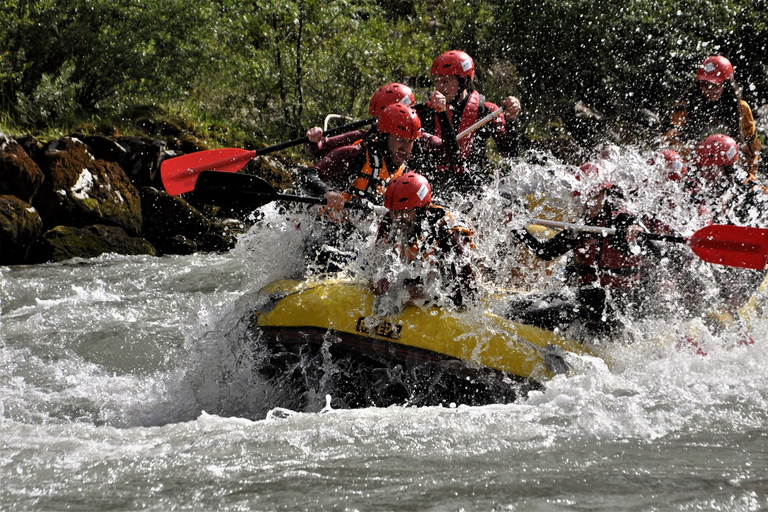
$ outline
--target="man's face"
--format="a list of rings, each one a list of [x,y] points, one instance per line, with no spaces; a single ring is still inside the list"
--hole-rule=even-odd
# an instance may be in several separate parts
[[[433,79],[436,90],[444,96],[447,102],[453,101],[459,93],[459,78],[454,75],[433,75]]]
[[[718,165],[712,165],[710,166],[701,166],[699,169],[699,175],[706,181],[710,183],[715,183],[719,181],[725,174],[722,166]]]
[[[708,100],[714,102],[719,100],[723,93],[724,89],[724,83],[716,84],[711,82],[703,81],[699,81],[699,86],[702,93]]]
[[[389,134],[387,140],[387,148],[393,163],[397,168],[404,163],[410,157],[413,147],[414,141],[412,140],[402,138]]]

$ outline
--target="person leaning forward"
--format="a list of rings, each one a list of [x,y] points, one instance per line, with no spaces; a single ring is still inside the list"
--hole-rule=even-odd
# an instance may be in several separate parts
[[[616,234],[607,236],[601,233],[565,230],[542,242],[525,229],[514,231],[515,236],[531,248],[536,256],[544,260],[550,260],[570,252],[571,257],[565,269],[569,292],[574,292],[573,298],[567,294],[555,294],[512,302],[506,316],[512,319],[547,329],[559,328],[563,330],[578,324],[584,329],[586,334],[605,334],[620,331],[619,314],[632,314],[643,301],[643,283],[644,252],[638,245],[640,233],[644,231],[635,217],[615,204],[614,199],[621,194],[609,179],[599,181],[587,192],[582,220],[586,225],[617,229]]]
[[[476,276],[472,262],[473,247],[473,232],[456,220],[449,210],[432,203],[431,187],[426,177],[409,171],[395,179],[386,190],[384,202],[387,212],[379,225],[374,245],[374,252],[367,261],[372,275],[370,279],[374,293],[377,297],[376,305],[379,313],[395,311],[407,304],[420,305],[445,298],[449,304],[463,309],[473,304],[477,297]]]
[[[698,67],[695,81],[674,107],[669,118],[669,125],[662,137],[662,142],[670,146],[688,160],[697,144],[707,136],[720,133],[731,137],[737,141],[740,147],[742,168],[753,175],[757,173],[761,145],[758,138],[754,118],[750,107],[742,98],[735,80],[733,66],[727,58],[717,55],[706,58]]]

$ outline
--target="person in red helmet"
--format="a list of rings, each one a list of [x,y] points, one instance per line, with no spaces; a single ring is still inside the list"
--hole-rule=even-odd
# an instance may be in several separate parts
[[[688,189],[695,207],[705,223],[728,224],[764,227],[768,221],[768,188],[762,184],[759,178],[749,173],[740,166],[740,155],[738,143],[730,136],[723,134],[713,134],[705,138],[696,145],[692,161],[693,167],[686,177]],[[698,309],[702,314],[704,321],[715,333],[725,328],[743,329],[738,320],[737,311],[749,300],[763,280],[765,273],[760,271],[711,265],[708,269],[717,287],[708,286],[718,294],[700,294]],[[730,315],[730,319],[724,322],[723,313]],[[714,295],[706,301],[700,298],[707,295]],[[717,315],[711,315],[711,311],[718,311]]]
[[[757,135],[755,122],[750,107],[742,98],[734,76],[733,66],[727,58],[717,55],[706,58],[698,67],[695,82],[685,93],[674,107],[669,118],[669,125],[662,137],[662,141],[681,154],[684,159],[688,160],[695,145],[709,135],[720,133],[730,136],[739,143],[741,154],[741,166],[751,174],[757,174],[761,146]]]
[[[740,152],[736,140],[726,134],[714,134],[705,138],[696,145],[692,162],[695,168],[688,176],[687,186],[700,212],[709,216],[712,222],[720,223],[762,226],[768,219],[768,190],[755,175],[748,172],[740,166]]]
[[[441,191],[450,190],[461,192],[470,192],[481,184],[487,171],[486,145],[489,138],[493,137],[499,154],[506,156],[516,156],[518,148],[518,140],[514,123],[521,109],[518,99],[509,95],[502,102],[505,112],[494,120],[459,141],[459,149],[450,166],[440,166],[427,176]],[[489,114],[500,109],[497,105],[488,101],[476,90],[472,88],[475,77],[475,64],[471,57],[463,51],[452,50],[439,55],[434,61],[430,71],[437,91],[441,92],[448,102],[448,112],[454,131],[458,134]],[[434,111],[427,108],[419,111],[424,126],[439,136],[443,133]]]
[[[374,274],[371,279],[374,292],[377,296],[387,296],[397,303],[395,309],[406,303],[422,304],[443,295],[456,307],[466,307],[473,303],[476,296],[475,272],[471,262],[473,232],[456,221],[449,211],[432,203],[432,188],[425,176],[412,172],[407,172],[394,179],[386,189],[384,203],[387,211],[378,228],[374,248],[382,258],[371,257]],[[402,297],[397,299],[398,291]]]
[[[644,230],[637,218],[618,205],[623,195],[604,172],[595,173],[591,168],[582,179],[580,197],[584,198],[582,221],[584,225],[617,229],[617,234],[608,236],[588,231],[564,230],[547,240],[540,240],[525,229],[514,231],[515,236],[529,247],[538,258],[548,261],[568,253],[572,254],[565,268],[567,288],[564,292],[512,302],[506,314],[510,319],[544,328],[565,330],[577,325],[583,330],[577,334],[597,335],[620,332],[619,315],[637,315],[644,307],[645,289],[644,285],[645,255],[650,250],[657,252],[653,247],[646,248],[651,242],[639,236]]]
[[[437,112],[438,121],[442,129],[440,138],[425,131],[415,143],[409,167],[415,170],[421,170],[450,162],[451,156],[457,154],[458,148],[456,137],[446,112],[446,102],[444,96],[437,91],[433,91],[427,104]],[[377,130],[375,125],[370,128],[353,131],[328,138],[324,137],[321,127],[312,127],[305,133],[311,143],[305,146],[305,153],[314,158],[322,158],[335,149],[350,145],[367,137]],[[407,106],[414,106],[416,97],[410,87],[400,83],[390,83],[379,88],[372,97],[369,104],[369,114],[374,117],[378,117],[385,108],[391,104],[400,103]]]
[[[335,149],[314,166],[307,178],[307,185],[311,192],[322,194],[326,199],[330,210],[341,211],[346,201],[366,201],[379,206],[383,201],[384,190],[389,182],[404,172],[415,142],[422,134],[421,123],[417,114],[411,107],[398,103],[394,103],[385,107],[379,116],[376,130],[364,138],[351,145]]]
[[[404,173],[415,142],[422,134],[420,119],[411,107],[396,102],[384,108],[379,116],[377,129],[364,138],[351,145],[338,148],[332,151],[305,174],[305,188],[314,195],[322,195],[326,200],[322,218],[309,229],[312,233],[305,239],[305,252],[309,269],[323,272],[339,270],[356,256],[357,248],[364,240],[370,227],[368,211],[345,209],[348,202],[371,206],[381,205],[384,200],[384,192],[389,182]]]

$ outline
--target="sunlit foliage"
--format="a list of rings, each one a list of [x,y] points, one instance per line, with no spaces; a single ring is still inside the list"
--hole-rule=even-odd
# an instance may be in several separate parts
[[[142,105],[185,116],[194,123],[226,125],[254,141],[272,141],[295,136],[330,113],[365,117],[369,95],[385,82],[402,81],[414,87],[423,102],[430,86],[428,69],[434,56],[455,47],[476,57],[478,87],[494,102],[511,93],[520,96],[525,108],[521,121],[531,126],[566,126],[577,100],[626,125],[646,123],[649,112],[661,118],[692,77],[698,62],[710,53],[721,53],[733,61],[745,98],[756,108],[767,102],[768,84],[766,42],[768,38],[768,8],[763,0],[596,2],[592,0],[262,0],[218,0],[210,2],[183,0],[23,0],[0,3],[0,118],[28,127],[67,125],[92,118],[124,119]]]

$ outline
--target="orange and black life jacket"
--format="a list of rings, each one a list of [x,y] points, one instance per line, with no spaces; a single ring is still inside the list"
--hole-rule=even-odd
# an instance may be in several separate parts
[[[454,222],[451,212],[439,205],[430,205],[425,211],[426,226],[419,223],[409,239],[401,241],[394,241],[389,239],[391,224],[388,218],[381,224],[377,238],[383,242],[391,245],[396,254],[404,261],[428,260],[440,252],[447,252],[454,249],[455,242],[452,238],[457,237],[460,243],[474,250],[474,232],[470,229]]]
[[[342,193],[347,201],[355,199],[365,199],[375,204],[382,204],[384,192],[388,183],[398,177],[404,172],[406,165],[403,164],[391,172],[387,169],[385,158],[380,153],[374,144],[362,140],[356,142],[355,145],[361,145],[365,150],[365,163],[357,172],[350,184],[349,191]]]

